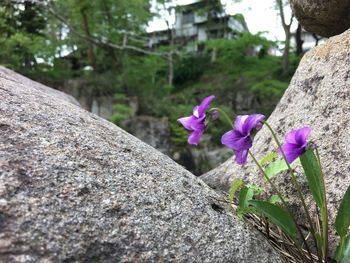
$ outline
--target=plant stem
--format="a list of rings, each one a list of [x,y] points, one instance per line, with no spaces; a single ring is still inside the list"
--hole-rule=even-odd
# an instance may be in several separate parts
[[[299,234],[302,239],[302,240],[305,245],[311,260],[312,262],[312,256],[311,251],[304,236],[300,227],[296,221],[294,217],[288,207],[287,203],[281,194],[278,189],[275,185],[267,175],[264,170],[255,157],[251,152],[252,151],[248,151],[249,154],[260,171],[264,177],[272,187],[273,191],[277,194],[281,201],[282,201],[283,205],[288,212],[291,216],[292,219],[297,227]],[[300,245],[298,241],[296,240],[294,240],[297,247],[300,253],[303,258],[305,257],[303,253]]]
[[[208,111],[210,112],[217,111],[223,116],[224,116],[224,117],[231,127],[232,125],[232,128],[234,128],[234,124],[233,123],[227,114],[220,108],[212,108]]]
[[[317,147],[316,149],[316,154],[321,173],[321,178],[323,187],[324,195],[324,206],[325,207],[321,208],[322,228],[323,237],[324,247],[324,259],[325,263],[327,263],[328,259],[328,213],[327,204],[326,189],[325,184],[324,175],[321,164],[319,152]]]
[[[293,170],[287,160],[285,154],[279,141],[275,133],[269,124],[265,121],[262,122],[267,126],[267,127],[271,133],[286,163],[292,179],[292,182],[296,188],[300,199],[304,210],[305,210],[306,215],[310,225],[310,231],[316,246],[317,246],[317,241],[312,219],[311,218],[310,213],[306,205],[304,197],[302,193],[301,188],[297,180]],[[320,248],[318,248],[319,261],[322,262],[322,255],[320,255]]]

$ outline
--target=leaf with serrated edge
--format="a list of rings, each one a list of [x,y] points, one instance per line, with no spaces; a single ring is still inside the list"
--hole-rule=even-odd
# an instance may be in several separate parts
[[[279,155],[275,152],[271,152],[273,153],[268,154],[261,160],[260,161],[260,165],[262,166],[264,165],[275,158],[277,158]]]
[[[229,192],[229,200],[231,204],[232,204],[232,203],[234,199],[235,194],[239,188],[240,187],[244,184],[244,181],[241,179],[236,179],[232,182]]]

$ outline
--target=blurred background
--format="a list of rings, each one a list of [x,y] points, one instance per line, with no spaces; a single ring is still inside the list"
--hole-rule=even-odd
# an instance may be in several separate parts
[[[113,122],[142,140],[160,150],[197,175],[201,174],[215,167],[233,154],[220,145],[220,136],[230,128],[219,120],[212,124],[198,147],[187,145],[187,132],[176,122],[179,117],[190,115],[194,106],[204,97],[213,94],[217,97],[213,105],[222,107],[233,117],[237,114],[257,113],[270,114],[283,94],[304,52],[322,42],[321,38],[303,30],[294,18],[286,0],[196,0],[55,0],[29,1],[0,0],[0,64],[16,71],[32,79],[72,95],[78,100],[85,109]]]

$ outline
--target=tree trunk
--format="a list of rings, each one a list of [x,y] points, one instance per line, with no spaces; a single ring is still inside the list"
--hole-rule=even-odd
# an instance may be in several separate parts
[[[284,11],[284,4],[282,0],[276,0],[277,8],[279,9],[281,21],[285,34],[285,46],[283,54],[282,64],[283,72],[283,76],[287,76],[289,72],[289,57],[290,43],[291,33],[290,31],[294,16],[293,14],[291,15],[289,23],[286,22]]]
[[[290,30],[285,30],[285,47],[283,53],[282,67],[283,69],[283,76],[287,76],[289,72],[289,59],[290,41]]]
[[[94,52],[93,45],[90,41],[87,41],[88,47],[88,57],[91,65],[94,71],[96,71],[96,66],[97,68],[96,61],[96,57]],[[83,22],[83,26],[84,30],[86,36],[90,38],[91,36],[90,30],[89,27],[88,19],[84,8],[81,8],[80,11],[82,18]]]
[[[168,57],[168,85],[173,85],[174,71],[173,53],[174,52],[171,52],[173,51],[169,52]]]
[[[103,0],[103,7],[105,14],[106,14],[109,26],[108,27],[108,31],[111,35],[111,29],[113,26],[113,21],[109,6],[108,5],[106,1],[107,0]],[[118,71],[121,67],[120,63],[115,53],[115,51],[113,48],[109,47],[109,53],[111,56],[114,62],[113,64],[116,71]]]
[[[212,51],[211,52],[211,61],[212,63],[216,61],[217,57],[217,47],[214,47]]]
[[[318,46],[319,42],[319,40],[323,39],[321,38],[323,37],[319,37],[315,34],[312,34],[312,35],[315,40],[315,46]]]
[[[172,27],[171,29],[168,23],[169,36],[170,38],[170,51],[168,54],[168,85],[172,86],[173,85],[174,73],[174,53],[175,45],[174,47],[175,41],[175,31]]]
[[[303,52],[303,46],[302,48],[304,41],[302,39],[302,28],[300,24],[298,24],[298,26],[295,37],[296,45],[296,52],[295,52],[297,56],[301,55]]]

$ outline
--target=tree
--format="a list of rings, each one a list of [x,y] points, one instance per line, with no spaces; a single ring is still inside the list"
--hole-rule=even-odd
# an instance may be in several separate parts
[[[302,38],[302,28],[299,22],[298,25],[295,36],[296,45],[296,49],[295,54],[298,56],[302,54],[303,52],[303,46],[302,48],[304,41]]]
[[[37,65],[37,59],[43,51],[45,45],[44,40],[44,30],[46,27],[46,21],[37,5],[33,3],[21,1],[17,3],[12,3],[12,1],[4,1],[0,7],[0,42],[1,46],[0,55],[0,62],[7,66],[23,73],[30,70]]]
[[[284,11],[285,6],[289,5],[288,1],[284,0],[276,0],[276,4],[278,9],[281,20],[282,26],[284,30],[285,36],[285,47],[284,47],[282,63],[283,73],[284,76],[288,75],[289,71],[289,54],[290,50],[291,30],[291,26],[293,22],[294,16],[292,13],[288,22],[285,15],[285,9]]]

